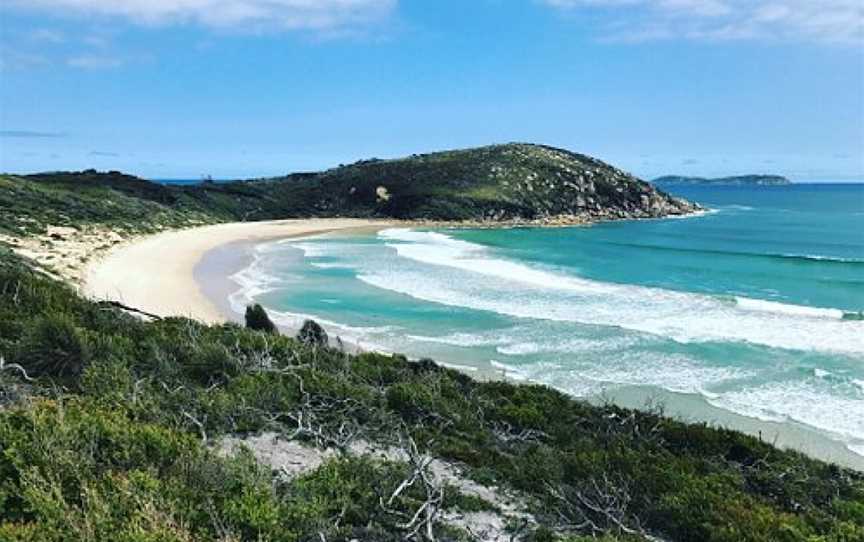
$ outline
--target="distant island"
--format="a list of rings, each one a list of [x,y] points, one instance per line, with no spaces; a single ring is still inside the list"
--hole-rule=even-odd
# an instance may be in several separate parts
[[[715,178],[709,178],[690,176],[682,176],[670,175],[657,178],[650,182],[657,186],[675,186],[698,185],[725,186],[778,186],[791,184],[788,178],[778,175],[746,175]]]

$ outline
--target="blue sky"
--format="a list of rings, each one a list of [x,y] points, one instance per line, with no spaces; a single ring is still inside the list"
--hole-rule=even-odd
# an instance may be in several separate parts
[[[591,154],[646,178],[668,173],[711,175],[774,171],[801,180],[864,179],[864,10],[859,0],[221,0],[6,0],[0,7],[0,171],[19,172],[86,168],[117,169],[152,178],[250,177],[324,168],[361,159],[509,141],[545,143]]]

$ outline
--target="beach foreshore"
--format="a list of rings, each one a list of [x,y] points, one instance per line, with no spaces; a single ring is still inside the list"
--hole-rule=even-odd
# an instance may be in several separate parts
[[[160,316],[186,316],[208,323],[224,322],[231,317],[224,306],[220,306],[204,293],[194,271],[206,253],[218,247],[235,243],[251,244],[268,240],[326,233],[331,232],[382,228],[396,224],[391,221],[340,218],[326,219],[304,219],[217,224],[161,233],[132,240],[117,247],[90,262],[82,275],[81,293],[94,299],[115,301],[142,311]]]
[[[247,267],[254,258],[254,249],[259,243],[279,239],[330,233],[363,233],[395,226],[430,226],[416,223],[353,219],[303,219],[248,223],[230,223],[162,233],[135,239],[118,246],[90,262],[85,269],[81,287],[84,294],[94,299],[115,301],[158,316],[186,316],[208,323],[242,321],[243,315],[230,305],[229,297],[241,287],[230,276]],[[864,471],[864,458],[852,452],[839,442],[825,437],[814,430],[792,422],[777,422],[745,417],[712,406],[697,395],[667,392],[653,388],[627,386],[600,397],[586,397],[597,405],[609,401],[623,407],[642,408],[659,400],[665,406],[667,414],[675,418],[732,428],[764,439],[781,447],[796,449],[812,456]],[[511,375],[489,367],[474,367],[468,374],[479,380],[510,379]],[[348,342],[342,343],[350,352],[362,349],[361,345]],[[283,328],[283,332],[292,333],[297,330]]]

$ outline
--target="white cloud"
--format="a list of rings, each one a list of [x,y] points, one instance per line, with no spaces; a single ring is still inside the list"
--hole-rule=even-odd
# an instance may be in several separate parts
[[[228,29],[259,29],[314,30],[329,31],[351,26],[367,24],[384,17],[393,10],[398,0],[7,0],[9,4],[24,9],[40,9],[54,13],[66,13],[90,15],[116,16],[147,24],[161,24],[192,23]]]
[[[58,31],[50,29],[35,29],[29,35],[30,39],[34,41],[55,44],[63,44],[66,40],[64,34]]]
[[[111,56],[93,55],[82,55],[69,58],[66,62],[67,65],[74,68],[79,68],[87,70],[101,70],[117,68],[122,66],[126,63],[124,59]]]
[[[16,71],[37,68],[42,68],[50,64],[49,59],[42,55],[19,51],[11,49],[0,43],[0,72]]]
[[[601,11],[611,21],[603,38],[612,41],[641,41],[665,39],[715,40],[772,39],[859,44],[864,40],[864,3],[860,0],[540,0],[543,4],[566,11],[586,10]]]

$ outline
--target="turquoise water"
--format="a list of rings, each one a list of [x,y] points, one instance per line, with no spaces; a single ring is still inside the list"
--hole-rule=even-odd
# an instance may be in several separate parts
[[[859,317],[864,308],[864,185],[795,185],[787,187],[690,187],[676,192],[712,209],[702,216],[679,219],[621,222],[578,228],[429,231],[395,228],[373,234],[285,240],[258,246],[254,263],[234,278],[244,286],[231,300],[239,308],[252,299],[264,304],[287,325],[310,315],[327,324],[331,332],[361,345],[444,361],[471,371],[506,371],[509,376],[546,383],[577,396],[591,396],[626,386],[646,386],[673,392],[699,395],[716,407],[749,417],[802,424],[864,456],[864,322]]]

